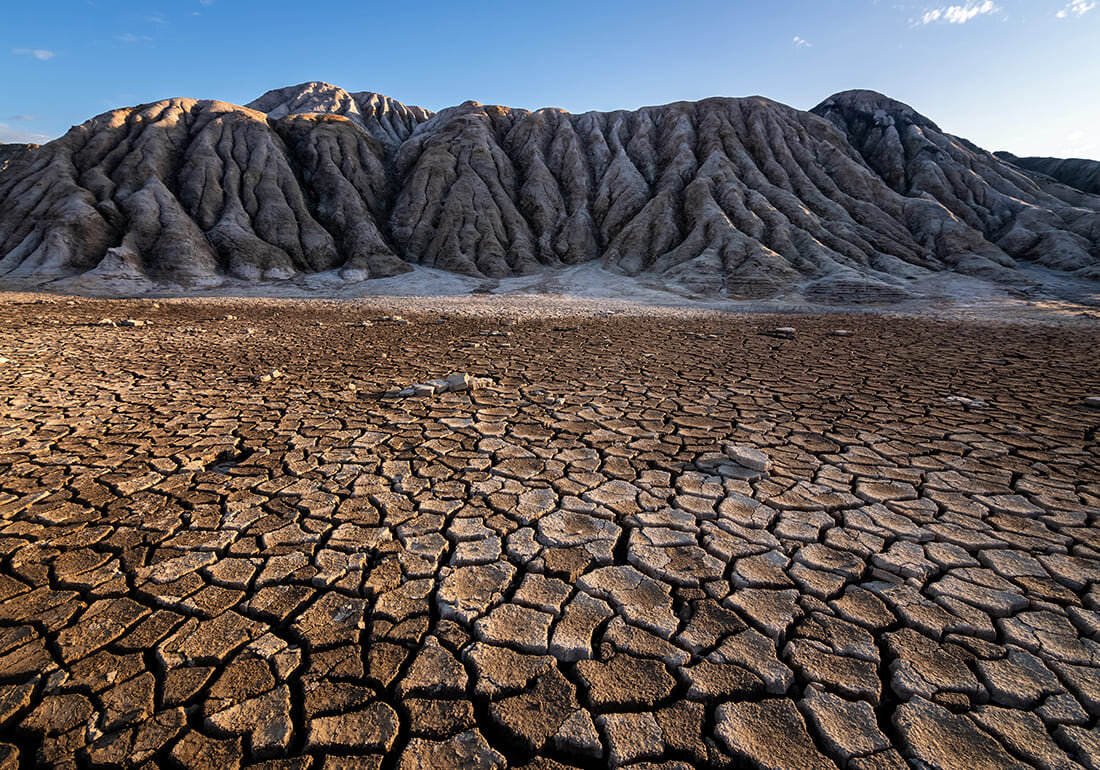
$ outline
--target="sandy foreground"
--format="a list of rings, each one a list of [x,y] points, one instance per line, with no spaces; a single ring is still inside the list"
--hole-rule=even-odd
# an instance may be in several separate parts
[[[112,300],[0,294],[0,767],[550,768],[573,767],[974,768],[1100,766],[1100,411],[1084,401],[1100,393],[1100,326],[1081,303],[953,304],[934,314],[748,314],[699,303],[511,295],[358,298],[336,300],[215,298]],[[456,372],[490,380],[477,389],[398,398],[392,392]]]

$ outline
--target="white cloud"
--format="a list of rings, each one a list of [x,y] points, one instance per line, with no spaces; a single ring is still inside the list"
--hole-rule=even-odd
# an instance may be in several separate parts
[[[5,123],[0,123],[0,143],[30,143],[41,144],[47,142],[51,138],[44,134],[19,130],[11,127]]]
[[[1082,16],[1097,6],[1096,0],[1071,0],[1066,7],[1056,13],[1056,18],[1066,18],[1071,15]]]
[[[976,0],[968,0],[965,4],[959,5],[942,6],[925,12],[917,23],[923,25],[940,22],[955,24],[963,24],[979,16],[999,13],[1000,9],[992,0],[984,0],[980,3]]]
[[[124,43],[131,44],[140,43],[147,43],[152,42],[153,38],[147,35],[136,35],[132,33],[126,33],[122,35],[119,35],[117,39]]]
[[[33,121],[38,119],[35,116],[26,114],[20,114],[18,115],[14,115],[9,118],[9,120],[18,121]]]
[[[32,56],[36,59],[43,61],[53,58],[55,54],[53,51],[45,49],[13,49],[11,53],[18,55],[27,55]]]
[[[794,45],[799,48],[804,47],[812,47],[812,44],[806,40],[796,35],[793,39]]]

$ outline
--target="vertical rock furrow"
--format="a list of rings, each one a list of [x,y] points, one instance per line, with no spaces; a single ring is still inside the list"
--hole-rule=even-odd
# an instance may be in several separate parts
[[[482,277],[522,275],[550,266],[601,260],[606,268],[634,275],[650,273],[699,293],[762,297],[797,284],[809,294],[841,297],[904,296],[906,279],[944,268],[1027,286],[1021,263],[1034,263],[1083,278],[1100,279],[1100,198],[1024,171],[944,131],[910,107],[869,91],[844,92],[805,113],[762,98],[712,99],[625,111],[573,115],[552,108],[532,112],[469,102],[434,113],[372,92],[351,93],[326,83],[309,83],[268,92],[245,108],[220,102],[176,99],[105,113],[44,147],[22,153],[0,173],[0,274],[8,285],[33,285],[88,273],[88,279],[183,284],[286,278],[337,269],[345,281],[395,275],[417,264]]]
[[[314,204],[315,217],[334,238],[338,253],[342,255],[341,274],[348,280],[391,276],[410,270],[406,263],[398,258],[384,238],[378,223],[384,220],[393,200],[384,163],[384,147],[357,125],[345,119],[310,115],[284,117],[276,125],[301,171],[303,184],[308,197]]]
[[[1055,269],[1093,274],[1100,249],[1094,232],[1100,216],[1100,201],[1084,199],[1076,192],[1054,186],[1044,189],[992,155],[962,140],[943,133],[934,123],[904,105],[876,94],[856,91],[837,95],[812,110],[835,123],[882,178],[908,196],[909,226],[916,238],[953,266],[972,272],[997,276],[1013,270],[1015,259],[1031,260]],[[959,221],[947,221],[931,206],[914,203],[917,198],[934,201]]]

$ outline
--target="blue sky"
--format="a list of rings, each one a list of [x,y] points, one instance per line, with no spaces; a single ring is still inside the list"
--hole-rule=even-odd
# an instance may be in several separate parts
[[[10,0],[0,27],[0,141],[41,141],[108,109],[180,95],[244,103],[275,87],[320,79],[353,91],[376,90],[404,102],[437,109],[469,99],[526,108],[553,106],[575,111],[624,108],[714,96],[763,95],[806,110],[839,90],[869,87],[914,106],[945,129],[993,150],[1100,158],[1100,6],[1096,0],[765,0],[754,2],[706,0],[610,0],[421,2],[308,0]]]

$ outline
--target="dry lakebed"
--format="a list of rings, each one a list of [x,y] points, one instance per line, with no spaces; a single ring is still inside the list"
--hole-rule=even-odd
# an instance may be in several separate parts
[[[10,294],[0,302],[0,767],[530,768],[1046,768],[1100,767],[1100,408],[1100,324],[1083,318],[1026,322],[877,315],[756,315],[533,298],[308,300],[190,299],[92,300]]]

